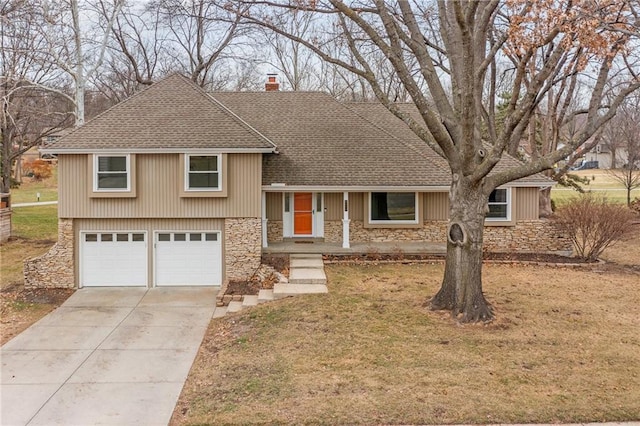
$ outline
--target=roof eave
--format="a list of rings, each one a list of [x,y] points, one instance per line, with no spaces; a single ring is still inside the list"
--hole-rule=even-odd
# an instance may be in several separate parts
[[[450,185],[412,185],[404,186],[382,185],[291,185],[283,183],[276,183],[268,185],[262,185],[262,190],[266,192],[348,192],[391,192],[396,191],[405,192],[448,192],[450,189]],[[500,187],[522,187],[545,188],[557,184],[553,181],[548,183],[544,182],[511,182]]]
[[[212,154],[235,153],[277,153],[277,147],[267,148],[151,148],[147,149],[143,148],[62,148],[58,149],[51,147],[49,148],[41,148],[40,151],[43,154],[130,154],[168,154],[195,153]]]
[[[268,192],[293,192],[300,191],[323,192],[376,192],[374,191],[387,192],[397,191],[406,192],[436,192],[449,191],[450,185],[419,186],[391,186],[387,185],[381,186],[377,185],[297,185],[275,184],[269,185],[262,185],[262,190]]]

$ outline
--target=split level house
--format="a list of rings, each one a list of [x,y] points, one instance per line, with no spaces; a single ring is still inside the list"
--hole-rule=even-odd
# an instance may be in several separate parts
[[[287,241],[303,239],[346,248],[355,243],[445,242],[451,177],[447,164],[392,114],[378,103],[342,103],[325,93],[277,91],[208,93],[178,74],[169,76],[119,104],[49,145],[43,152],[58,155],[59,227],[57,244],[42,257],[25,262],[26,287],[221,285],[226,280],[248,279],[259,266],[264,249]],[[491,195],[484,242],[491,250],[567,251],[567,239],[558,238],[551,223],[538,218],[538,195],[540,188],[549,186],[552,182],[539,174],[501,187]],[[515,159],[505,158],[498,167],[517,164]],[[278,88],[273,80],[266,88]]]

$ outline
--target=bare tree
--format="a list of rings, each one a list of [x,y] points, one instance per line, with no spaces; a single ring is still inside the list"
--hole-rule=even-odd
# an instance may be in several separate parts
[[[149,10],[157,14],[162,24],[162,29],[166,34],[167,43],[164,43],[165,55],[169,58],[167,67],[187,73],[196,84],[211,89],[216,89],[228,82],[224,80],[228,77],[224,68],[234,59],[238,59],[247,53],[242,51],[246,46],[245,29],[240,26],[240,17],[249,8],[244,6],[238,14],[229,9],[228,2],[211,0],[158,0],[149,4]]]
[[[44,137],[70,124],[70,107],[67,96],[62,96],[57,93],[62,91],[60,75],[54,66],[42,60],[40,53],[46,43],[35,30],[39,25],[36,3],[26,0],[9,0],[0,3],[0,99],[1,103],[0,120],[0,136],[2,144],[1,175],[2,179],[1,192],[9,192],[13,167],[22,154],[34,146],[38,145]]]
[[[626,190],[627,205],[631,206],[631,194],[633,190],[640,187],[640,97],[636,96],[630,98],[619,110],[617,115],[606,125],[604,134],[609,146],[615,145],[616,149],[611,151],[612,166],[608,173],[612,178],[623,185]],[[616,153],[619,154],[622,165],[622,169],[615,169],[613,166]],[[610,139],[615,137],[615,141]]]
[[[43,51],[46,61],[53,64],[66,73],[73,85],[73,96],[58,91],[59,95],[65,96],[74,104],[75,120],[76,127],[85,123],[85,94],[87,83],[98,71],[102,65],[113,24],[123,5],[125,0],[114,0],[103,31],[101,31],[99,23],[95,21],[100,19],[99,8],[88,0],[82,3],[77,0],[66,0],[57,2],[39,2],[43,21],[39,30],[41,35],[47,42],[47,46]],[[54,90],[43,85],[43,89]]]
[[[634,163],[629,163],[626,168],[618,169],[610,169],[606,172],[615,180],[622,184],[626,191],[626,197],[627,205],[631,207],[631,194],[633,190],[640,187],[640,170],[634,169],[632,165]],[[640,161],[640,157],[636,157],[634,161]]]
[[[148,8],[141,4],[124,4],[121,14],[116,16],[111,32],[112,36],[110,42],[107,46],[106,58],[103,71],[95,74],[92,82],[96,89],[105,95],[114,103],[124,100],[139,90],[152,84],[154,80],[169,72],[165,51],[167,41],[162,26],[159,9],[155,8]],[[97,4],[101,15],[102,31],[106,31],[112,11],[109,4],[104,0],[99,0]]]
[[[558,1],[552,2],[490,0],[486,1],[390,2],[382,1],[348,3],[338,0],[320,1],[276,1],[254,2],[265,6],[261,12],[254,10],[243,19],[292,39],[315,51],[323,60],[340,66],[365,79],[379,101],[398,117],[430,147],[448,162],[452,175],[446,265],[441,289],[430,301],[431,309],[448,309],[463,322],[491,320],[493,313],[483,294],[481,274],[484,219],[488,208],[488,196],[500,185],[549,169],[589,140],[599,128],[614,116],[617,108],[627,96],[639,87],[636,50],[626,48],[637,41],[636,1],[612,1],[594,6],[589,2]],[[571,77],[576,73],[592,82],[587,99],[581,110],[570,114],[584,113],[587,122],[575,138],[562,148],[518,165],[496,167],[509,149],[523,138],[537,110],[549,92],[571,82]],[[298,37],[270,23],[270,13],[275,7],[337,17],[338,29],[358,63],[354,65],[326,51],[311,38]],[[382,52],[420,113],[420,120],[415,120],[398,108],[381,87],[379,76],[365,52],[372,49]],[[507,58],[513,63],[513,81],[502,120],[496,120],[497,63]],[[607,81],[626,75],[626,82],[608,89]],[[420,64],[415,74],[408,57]]]
[[[313,81],[314,71],[317,61],[317,56],[303,45],[277,33],[264,29],[262,33],[267,55],[266,62],[281,74],[292,91],[307,90],[313,90],[317,88],[317,82]],[[308,37],[318,32],[313,28],[314,18],[311,14],[284,11],[286,12],[273,17],[275,25],[286,29],[288,33],[294,34],[298,37]]]
[[[601,145],[609,152],[611,160],[609,167],[609,169],[616,169],[618,165],[618,157],[620,152],[623,148],[625,143],[624,136],[625,131],[623,122],[625,121],[619,112],[603,130],[601,141]]]

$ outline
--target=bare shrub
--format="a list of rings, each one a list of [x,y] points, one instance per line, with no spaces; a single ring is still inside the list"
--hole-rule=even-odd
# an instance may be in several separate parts
[[[608,203],[605,197],[597,197],[587,193],[571,201],[556,212],[555,219],[562,230],[567,233],[573,242],[578,257],[591,261],[596,261],[603,251],[610,245],[619,240],[628,231],[635,214],[626,206]]]
[[[41,159],[37,159],[25,164],[25,170],[28,175],[32,175],[35,180],[40,181],[52,177],[52,166],[47,162]]]

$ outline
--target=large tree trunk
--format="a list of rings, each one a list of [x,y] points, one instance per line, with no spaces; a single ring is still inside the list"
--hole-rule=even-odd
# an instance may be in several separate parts
[[[494,317],[490,306],[484,297],[482,289],[482,253],[484,220],[488,197],[483,191],[476,187],[471,186],[465,179],[458,180],[454,179],[450,193],[450,218],[447,234],[447,251],[444,276],[441,288],[437,294],[430,300],[430,309],[435,310],[450,310],[453,316],[457,318],[462,322],[471,322],[490,321]]]
[[[553,212],[551,201],[551,187],[543,188],[539,193],[539,216],[545,218],[551,216]]]

